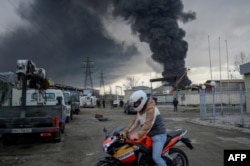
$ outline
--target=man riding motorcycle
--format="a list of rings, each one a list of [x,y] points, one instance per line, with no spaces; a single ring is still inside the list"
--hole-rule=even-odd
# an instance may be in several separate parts
[[[121,135],[126,136],[127,136],[132,132],[139,126],[141,126],[140,130],[139,130],[136,138],[134,137],[130,139],[138,139],[146,135],[149,135],[152,139],[153,143],[152,152],[152,157],[155,163],[159,166],[166,166],[166,162],[162,159],[161,154],[162,150],[167,138],[166,129],[165,125],[158,109],[154,100],[146,95],[146,94],[143,90],[139,90],[137,91],[136,91],[130,96],[129,103],[137,112],[137,113],[136,117],[132,120],[125,130],[120,133]]]

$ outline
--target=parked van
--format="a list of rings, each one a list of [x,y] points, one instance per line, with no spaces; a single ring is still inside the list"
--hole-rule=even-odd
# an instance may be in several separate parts
[[[95,96],[92,96],[92,94],[88,94],[87,96],[80,96],[80,106],[86,108],[94,108],[96,105],[96,100],[97,100]]]
[[[77,91],[70,91],[71,95],[71,108],[74,114],[79,114],[80,110],[80,93]]]
[[[70,91],[63,91],[64,98],[65,102],[66,110],[67,108],[66,115],[67,115],[66,122],[70,122],[68,121],[73,120],[73,111],[71,107],[71,95]]]

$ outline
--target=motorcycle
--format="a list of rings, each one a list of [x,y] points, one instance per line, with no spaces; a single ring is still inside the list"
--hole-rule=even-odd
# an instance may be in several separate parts
[[[104,152],[108,153],[110,156],[103,157],[97,162],[95,166],[127,166],[125,165],[134,166],[156,166],[152,158],[152,141],[149,136],[145,136],[137,140],[134,140],[133,137],[135,137],[137,133],[131,134],[130,139],[122,137],[119,133],[125,128],[119,126],[112,130],[109,134],[106,129],[102,130],[106,133],[106,137],[102,143]],[[193,149],[193,147],[190,138],[184,138],[184,136],[187,132],[187,130],[177,129],[179,130],[168,132],[167,135],[167,139],[162,151],[162,157],[165,161],[168,166],[188,166],[188,158],[184,151],[178,148],[174,147],[178,142],[184,143],[189,149]]]

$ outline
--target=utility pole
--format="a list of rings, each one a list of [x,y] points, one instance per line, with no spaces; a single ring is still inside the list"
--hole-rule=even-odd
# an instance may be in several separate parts
[[[85,75],[84,82],[84,88],[86,89],[90,88],[88,89],[93,89],[92,77],[91,76],[92,72],[91,70],[94,66],[93,67],[93,63],[91,60],[90,62],[88,56],[86,61],[83,61],[84,75]]]
[[[220,74],[220,86],[221,84],[221,59],[220,46],[220,37],[218,38],[219,52],[219,60]],[[220,87],[221,89],[221,86]]]
[[[226,48],[227,64],[227,76],[228,82],[227,86],[228,94],[228,104],[230,104],[230,98],[229,89],[230,91],[229,84],[229,70],[228,57],[228,49],[227,40],[225,40]]]
[[[103,93],[105,96],[105,89],[104,82],[104,78],[103,71],[101,71],[100,76],[100,93],[103,88]]]
[[[221,108],[221,115],[223,115],[222,102],[222,82],[221,78],[222,80],[221,75],[221,59],[220,46],[220,37],[218,38],[219,50],[219,58],[220,72],[220,94]]]
[[[209,54],[210,68],[211,80],[212,82],[212,69],[211,58],[210,47],[209,34],[208,36],[208,44]]]
[[[228,90],[229,88],[229,70],[228,57],[228,49],[227,40],[225,40],[226,48],[227,64],[227,71],[228,85]]]

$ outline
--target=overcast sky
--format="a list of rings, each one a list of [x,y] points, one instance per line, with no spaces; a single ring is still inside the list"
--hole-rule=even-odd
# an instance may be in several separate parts
[[[178,43],[174,46],[166,45],[165,41],[159,42],[159,38],[162,38],[161,30],[155,28],[148,33],[144,30],[150,29],[151,24],[159,26],[159,22],[165,25],[162,18],[158,16],[157,12],[143,15],[147,6],[152,0],[135,0],[131,2],[122,0],[112,6],[111,0],[76,0],[72,1],[64,0],[36,0],[33,4],[33,0],[0,0],[0,72],[15,71],[16,59],[31,59],[40,67],[45,68],[48,77],[56,82],[80,87],[84,85],[84,69],[83,62],[88,59],[93,62],[92,77],[94,86],[99,88],[101,71],[103,71],[105,84],[117,85],[122,84],[127,76],[139,74],[140,82],[149,85],[148,78],[162,77],[162,72],[168,77],[181,74],[186,67],[191,69],[188,74],[188,79],[193,83],[203,83],[211,78],[208,38],[209,36],[212,73],[213,79],[220,79],[220,72],[223,80],[228,78],[227,66],[227,56],[226,51],[228,51],[230,77],[240,78],[238,72],[233,72],[234,57],[242,52],[249,56],[250,24],[249,20],[250,12],[250,0],[182,0],[184,9],[175,13],[177,7],[172,10],[170,5],[169,10],[174,18],[177,17],[178,25],[186,34],[178,33],[179,37],[174,37],[167,34],[166,38],[176,38],[172,43]],[[163,5],[164,9],[159,5],[162,14],[167,11],[167,7]],[[165,3],[170,0],[157,0]],[[164,48],[159,47],[162,42],[164,43]],[[115,7],[116,13],[111,14]],[[130,28],[133,24],[133,34]],[[228,50],[226,50],[226,43],[227,39]],[[167,57],[158,56],[167,54]],[[143,5],[137,5],[137,1]],[[26,2],[20,6],[20,2]],[[156,47],[155,40],[158,43]],[[166,46],[168,50],[164,51]]]

